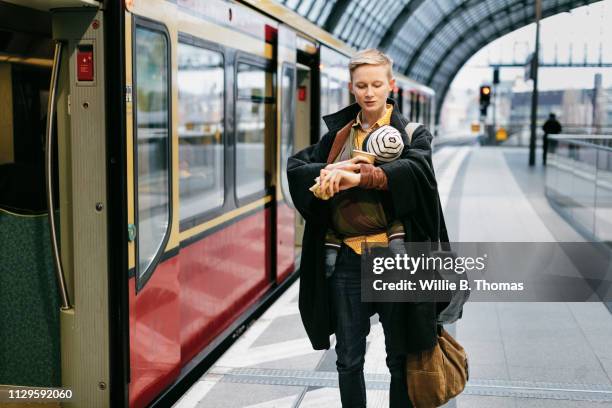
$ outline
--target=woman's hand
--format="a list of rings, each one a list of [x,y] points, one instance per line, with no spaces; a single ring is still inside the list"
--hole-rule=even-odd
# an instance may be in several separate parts
[[[332,170],[337,169],[345,170],[353,172],[357,172],[359,169],[359,163],[368,163],[364,157],[357,156],[349,160],[341,161],[336,163],[328,164],[324,169],[330,171]]]
[[[321,190],[330,195],[330,197],[343,190],[358,186],[361,180],[361,174],[337,168],[330,171],[323,169],[321,172],[320,180]]]

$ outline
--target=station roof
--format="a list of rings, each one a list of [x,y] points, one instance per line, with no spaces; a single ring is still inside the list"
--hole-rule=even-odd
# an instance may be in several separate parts
[[[394,69],[434,89],[437,94],[438,110],[454,77],[463,65],[479,50],[494,40],[535,21],[535,0],[386,0],[382,1],[360,0],[276,0],[357,49],[378,48],[389,54],[394,59]],[[600,0],[542,0],[542,19],[577,7],[593,3]]]

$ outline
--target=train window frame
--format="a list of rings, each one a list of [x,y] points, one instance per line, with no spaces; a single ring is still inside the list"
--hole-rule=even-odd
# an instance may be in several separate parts
[[[229,99],[227,83],[228,79],[227,70],[229,59],[227,48],[221,45],[183,32],[179,32],[178,37],[177,46],[183,44],[193,46],[207,51],[216,52],[220,54],[222,58],[223,80],[223,99],[222,103],[223,111],[223,133],[221,146],[223,147],[223,162],[222,166],[223,174],[222,178],[223,184],[223,199],[221,205],[202,211],[187,218],[182,219],[180,215],[180,183],[179,186],[179,231],[182,232],[221,215],[228,204],[228,191],[232,188],[228,183],[228,161],[227,149],[232,130],[228,125],[228,113],[227,104]],[[179,162],[180,160],[180,149],[179,151]]]
[[[239,208],[257,200],[264,198],[271,193],[273,186],[271,179],[266,186],[266,176],[264,171],[264,189],[241,197],[238,196],[238,165],[237,158],[238,128],[237,107],[239,99],[238,94],[238,68],[241,63],[259,68],[272,75],[272,87],[271,96],[264,96],[264,106],[268,103],[276,104],[276,99],[275,94],[277,90],[275,67],[272,61],[262,57],[242,52],[237,52],[234,60],[233,71],[233,121],[234,121],[232,142],[233,146],[233,194],[236,206],[234,207]],[[274,142],[276,144],[276,121],[270,124],[273,126]],[[264,153],[266,148],[266,133],[264,129]],[[279,109],[275,105],[273,109]],[[264,170],[266,164],[264,159]]]
[[[330,115],[329,108],[329,97],[330,99],[329,90],[330,78],[329,74],[320,69],[319,74],[319,122],[319,139],[322,139],[323,137],[329,130],[323,118],[325,116]],[[324,88],[323,83],[325,82],[326,86]]]
[[[296,102],[297,94],[296,90],[297,84],[297,71],[295,63],[283,62],[281,66],[281,77],[278,82],[281,94],[281,102],[278,107],[281,117],[281,123],[279,143],[280,177],[280,186],[284,201],[292,208],[295,208],[288,189],[287,168],[287,161],[295,152],[295,128]],[[286,158],[283,157],[283,141],[284,137],[282,124],[286,118],[284,115],[284,99],[286,96],[283,92],[283,87],[282,82],[287,70],[291,72],[293,76],[290,86],[289,98],[291,101],[291,111],[288,119],[290,124],[289,131],[289,143],[286,144],[291,147],[291,151],[286,153]]]
[[[172,158],[173,154],[172,143],[173,133],[172,110],[172,62],[171,58],[172,44],[168,28],[165,24],[141,16],[133,15],[131,35],[132,39],[131,47],[132,67],[132,86],[134,90],[132,98],[132,126],[133,152],[134,202],[134,222],[136,226],[135,253],[135,261],[134,270],[136,295],[141,291],[152,277],[164,254],[172,231],[173,215],[174,210],[172,201],[173,183]],[[140,221],[139,213],[138,170],[138,120],[137,89],[138,83],[136,49],[135,39],[138,27],[162,34],[166,42],[166,56],[165,60],[167,69],[166,85],[167,99],[167,127],[168,135],[167,160],[168,166],[167,170],[168,184],[168,221],[164,235],[156,252],[144,271],[140,273],[139,233]]]
[[[411,92],[409,88],[407,88],[407,87],[403,89],[402,96],[402,107],[401,111],[404,116],[410,120],[411,120],[412,110],[411,96]]]

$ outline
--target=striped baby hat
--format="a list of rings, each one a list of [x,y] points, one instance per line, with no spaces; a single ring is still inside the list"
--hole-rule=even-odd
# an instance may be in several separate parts
[[[390,162],[398,158],[402,153],[404,146],[400,132],[392,126],[384,125],[374,131],[368,135],[364,142],[365,151],[375,154],[377,163],[385,163]]]

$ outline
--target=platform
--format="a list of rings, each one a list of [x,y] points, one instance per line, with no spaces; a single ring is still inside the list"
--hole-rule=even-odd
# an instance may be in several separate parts
[[[467,303],[462,320],[447,328],[466,348],[470,364],[470,380],[463,394],[446,407],[484,408],[537,407],[563,408],[612,407],[612,315],[602,303]],[[259,319],[245,333],[183,397],[174,407],[244,408],[340,407],[333,343],[329,351],[313,351],[304,331],[298,312],[298,281]],[[540,167],[528,168],[526,149],[470,146],[447,146],[434,154],[434,162],[451,241],[522,241],[535,242],[558,241],[576,242],[585,240],[549,206],[544,194],[544,170]],[[369,407],[387,407],[389,375],[384,360],[385,355],[382,328],[374,315],[368,342],[365,367]]]

